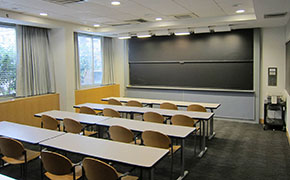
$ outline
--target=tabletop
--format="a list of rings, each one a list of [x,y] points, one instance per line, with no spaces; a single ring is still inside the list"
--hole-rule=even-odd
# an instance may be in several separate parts
[[[8,137],[15,139],[33,144],[37,144],[48,139],[50,139],[65,134],[65,132],[56,131],[25,125],[11,122],[3,121],[1,122],[0,123],[0,135]]]
[[[127,106],[113,105],[103,104],[89,103],[86,103],[82,104],[76,105],[73,107],[78,108],[82,106],[87,106],[92,108],[96,110],[102,110],[105,108],[110,108],[120,112],[133,113],[142,113],[142,114],[146,112],[156,112],[164,116],[168,116],[170,117],[175,115],[180,114],[186,115],[192,118],[202,120],[208,120],[213,117],[214,113],[208,112],[187,111],[177,110],[172,110],[156,108],[140,107]]]
[[[138,120],[133,120],[122,118],[110,118],[105,120],[98,123],[98,125],[108,126],[117,125],[125,127],[134,131],[137,131],[142,132],[146,130],[151,130],[160,132],[171,137],[180,138],[185,138],[190,134],[196,130],[194,127],[189,127],[172,125],[155,123],[142,121]]]
[[[70,118],[85,124],[96,124],[96,122],[101,121],[102,121],[109,118],[109,117],[93,115],[81,113],[71,112],[66,111],[52,110],[53,111],[48,111],[35,114],[34,116],[37,117],[41,117],[41,115],[47,115],[55,118],[58,120],[62,120],[65,118]]]
[[[197,102],[179,101],[173,100],[169,100],[153,99],[143,98],[119,97],[109,97],[105,98],[102,98],[103,101],[108,101],[110,99],[115,99],[121,102],[127,103],[128,101],[133,100],[138,101],[144,104],[154,104],[159,105],[165,102],[169,102],[174,104],[178,106],[185,107],[186,107],[192,104],[198,104],[204,106],[205,108],[212,109],[216,109],[222,104],[218,103],[213,103]]]
[[[56,148],[84,155],[113,161],[141,167],[151,168],[160,160],[166,155],[168,154],[169,150],[165,149],[143,146],[128,143],[124,143],[108,140],[78,135],[76,134],[66,133],[65,135],[52,138],[39,144],[43,146]]]

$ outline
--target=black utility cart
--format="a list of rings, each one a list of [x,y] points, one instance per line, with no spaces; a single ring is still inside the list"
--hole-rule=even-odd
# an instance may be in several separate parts
[[[281,130],[285,131],[286,128],[285,123],[285,118],[286,102],[281,100],[274,104],[270,102],[272,101],[267,100],[264,105],[264,127],[263,125],[264,130],[271,129],[276,130]]]

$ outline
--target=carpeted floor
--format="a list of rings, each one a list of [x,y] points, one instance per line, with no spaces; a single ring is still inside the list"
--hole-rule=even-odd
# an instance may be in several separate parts
[[[290,179],[290,150],[285,132],[268,130],[264,132],[262,125],[216,120],[215,123],[215,129],[216,135],[214,139],[207,142],[208,150],[203,158],[195,158],[193,152],[193,137],[186,139],[186,145],[185,154],[186,158],[185,163],[186,170],[189,170],[189,173],[185,179],[195,180],[194,179],[200,180],[204,179],[209,180],[217,180],[221,179],[240,180],[250,179],[257,180],[271,180],[273,179],[286,180]],[[158,164],[155,170],[155,180],[165,180],[170,179],[170,158],[166,158]],[[28,165],[28,180],[40,180],[40,160],[36,160]],[[19,166],[8,166],[0,169],[0,173],[19,179],[20,175],[20,170]],[[177,152],[174,161],[174,170],[173,179],[177,179],[179,174],[180,162],[180,152]],[[120,171],[125,171],[130,168],[119,164],[113,164]],[[82,157],[72,154],[68,154],[69,157],[75,161],[82,159]],[[144,171],[143,174],[143,179],[148,179],[148,172]],[[139,175],[140,171],[137,169],[132,174]],[[27,145],[30,148],[38,148]]]

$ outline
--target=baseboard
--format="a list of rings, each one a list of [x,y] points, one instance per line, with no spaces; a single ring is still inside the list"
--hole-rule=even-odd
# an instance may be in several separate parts
[[[288,128],[286,128],[286,134],[288,141],[289,146],[290,144],[290,138]]]
[[[264,124],[264,119],[259,119],[259,124]]]

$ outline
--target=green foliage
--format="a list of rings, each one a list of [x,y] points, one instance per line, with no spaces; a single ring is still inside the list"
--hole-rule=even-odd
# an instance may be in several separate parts
[[[0,46],[0,96],[3,95],[10,95],[15,93],[16,85],[16,68],[15,59],[16,55],[11,48],[4,48]]]

